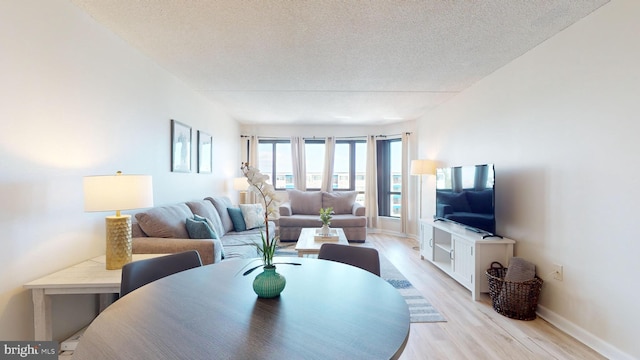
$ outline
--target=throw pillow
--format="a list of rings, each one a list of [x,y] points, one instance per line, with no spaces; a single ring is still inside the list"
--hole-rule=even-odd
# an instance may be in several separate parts
[[[322,206],[322,193],[319,191],[302,191],[295,189],[288,189],[287,192],[292,214],[313,215],[319,215],[319,211]]]
[[[233,223],[228,213],[227,208],[233,207],[231,201],[228,197],[224,196],[220,196],[216,197],[208,197],[204,199],[212,202],[218,213],[220,217],[223,227],[224,233],[231,231],[234,229]]]
[[[247,230],[247,229],[242,212],[240,208],[236,208],[230,207],[227,210],[232,222],[234,230],[237,232],[241,232]]]
[[[322,192],[322,207],[327,208],[332,207],[335,214],[351,214],[353,210],[353,206],[357,195],[357,191],[345,191],[343,192]]]
[[[172,206],[155,207],[136,214],[135,217],[140,227],[145,234],[150,237],[169,238],[190,238],[185,225],[185,218],[192,218],[193,214],[187,205],[183,204],[170,205]]]
[[[224,227],[222,221],[218,212],[211,201],[207,200],[196,201],[186,202],[186,204],[191,210],[193,214],[201,216],[210,220],[213,225],[213,228],[218,236],[222,236],[225,234]],[[226,208],[225,210],[225,216],[226,214]]]
[[[187,218],[186,222],[186,226],[189,233],[190,239],[221,239],[211,221],[207,218],[195,214],[193,219]],[[221,259],[225,259],[225,252],[222,244],[219,240],[216,242],[214,242],[215,246],[220,246]]]
[[[191,239],[216,239],[217,237],[215,233],[212,228],[206,220],[206,218],[200,218],[199,220],[197,216],[193,218],[186,218],[186,227],[188,232]]]
[[[262,204],[239,204],[243,216],[246,227],[246,229],[252,229],[264,226],[264,210]]]

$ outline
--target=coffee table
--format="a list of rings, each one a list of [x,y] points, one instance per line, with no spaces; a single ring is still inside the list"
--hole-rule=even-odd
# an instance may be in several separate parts
[[[344,232],[342,228],[331,228],[337,231],[338,235],[338,241],[318,241],[314,240],[316,228],[302,228],[295,249],[298,253],[298,257],[302,257],[306,254],[318,254],[321,247],[323,243],[327,242],[336,243],[344,245],[349,245],[348,241]]]

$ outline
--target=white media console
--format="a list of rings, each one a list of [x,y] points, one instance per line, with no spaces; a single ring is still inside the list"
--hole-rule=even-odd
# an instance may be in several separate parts
[[[471,291],[472,299],[480,300],[480,293],[489,293],[488,281],[485,272],[495,260],[506,267],[513,256],[513,248],[515,241],[510,239],[497,237],[489,237],[483,238],[483,234],[472,231],[460,225],[444,221],[420,220],[420,232],[419,237],[421,258],[429,261]]]

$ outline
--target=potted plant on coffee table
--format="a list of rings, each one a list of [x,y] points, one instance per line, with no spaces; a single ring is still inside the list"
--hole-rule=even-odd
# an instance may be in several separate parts
[[[321,234],[323,236],[329,236],[330,234],[330,226],[333,213],[333,208],[331,207],[327,207],[329,208],[321,208],[319,212],[320,214],[320,219],[322,223]]]

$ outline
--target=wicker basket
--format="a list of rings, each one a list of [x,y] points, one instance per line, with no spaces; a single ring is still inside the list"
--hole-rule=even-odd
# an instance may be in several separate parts
[[[492,300],[492,304],[495,311],[510,318],[522,320],[534,320],[536,317],[536,308],[543,280],[537,276],[534,279],[523,282],[513,282],[504,280],[507,269],[497,262],[493,262],[490,269],[485,272],[488,278],[490,296]]]

